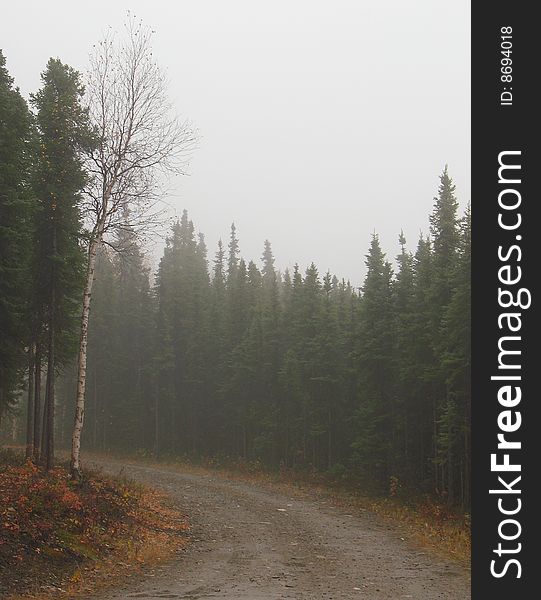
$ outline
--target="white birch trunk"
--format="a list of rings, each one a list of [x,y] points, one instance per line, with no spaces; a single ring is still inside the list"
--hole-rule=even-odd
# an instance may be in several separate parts
[[[140,226],[151,218],[146,213],[149,201],[155,197],[156,183],[155,176],[160,169],[180,174],[184,154],[192,149],[195,139],[195,133],[187,122],[181,123],[174,117],[170,119],[168,104],[165,97],[165,78],[152,57],[151,41],[152,31],[130,17],[126,26],[127,40],[117,43],[109,36],[99,45],[91,58],[91,67],[88,85],[90,119],[99,135],[98,145],[88,157],[94,175],[89,183],[91,189],[89,209],[93,225],[93,234],[89,243],[87,270],[83,301],[78,362],[76,406],[72,438],[71,471],[74,478],[80,478],[80,447],[84,416],[87,358],[87,345],[90,303],[97,253],[105,232],[114,230],[124,210],[128,216],[128,209],[140,210]]]
[[[83,299],[80,339],[78,357],[77,388],[74,424],[72,436],[71,463],[70,467],[72,476],[77,479],[81,476],[80,465],[80,454],[81,436],[84,420],[85,399],[87,356],[88,331],[90,308],[90,304],[96,264],[97,253],[103,233],[103,227],[99,226],[95,236],[90,243],[88,253],[88,264]]]

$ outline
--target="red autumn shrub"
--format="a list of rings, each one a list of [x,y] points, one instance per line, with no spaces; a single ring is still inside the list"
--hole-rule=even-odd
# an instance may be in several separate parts
[[[85,555],[85,548],[91,548],[96,551],[127,522],[134,519],[137,499],[134,492],[100,477],[87,479],[78,484],[71,480],[66,470],[58,467],[46,473],[28,461],[22,466],[10,466],[0,467],[0,570],[22,560],[26,556],[53,550],[60,558],[63,554],[71,556]]]

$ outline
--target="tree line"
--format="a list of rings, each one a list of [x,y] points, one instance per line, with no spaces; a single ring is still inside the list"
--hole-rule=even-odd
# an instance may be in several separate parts
[[[80,74],[57,59],[50,59],[43,74],[41,89],[26,102],[14,84],[0,55],[0,419],[17,410],[25,418],[27,456],[49,467],[53,464],[55,436],[72,448],[72,471],[78,475],[81,432],[87,448],[139,450],[156,455],[233,456],[270,465],[354,475],[386,492],[400,487],[441,494],[451,503],[470,506],[470,215],[459,216],[454,186],[445,169],[430,218],[430,235],[421,237],[413,254],[400,235],[401,251],[391,265],[374,234],[366,259],[366,277],[359,291],[330,273],[320,273],[315,265],[277,272],[270,242],[265,243],[260,262],[242,258],[234,225],[228,241],[209,259],[205,242],[185,212],[172,228],[156,275],[148,268],[139,232],[155,221],[155,166],[166,167],[174,154],[189,147],[195,137],[190,127],[165,119],[155,100],[163,100],[162,79],[149,58],[148,38],[136,26],[121,52],[107,39],[99,46],[88,82],[94,103],[86,101]]]
[[[384,492],[398,489],[437,493],[451,503],[467,508],[470,500],[470,213],[459,216],[454,186],[446,168],[430,218],[430,235],[419,238],[414,254],[407,249],[404,235],[400,235],[401,250],[392,267],[374,234],[366,258],[366,277],[359,290],[328,272],[321,274],[313,263],[302,273],[298,266],[280,273],[275,267],[271,244],[266,240],[260,262],[242,259],[237,232],[233,224],[227,246],[219,242],[217,252],[209,261],[204,236],[197,232],[185,211],[171,229],[156,275],[151,274],[135,235],[127,229],[115,238],[114,249],[102,247],[98,257],[89,342],[86,446],[98,450],[130,450],[158,456],[229,456],[277,467],[319,470],[339,476],[354,475]]]

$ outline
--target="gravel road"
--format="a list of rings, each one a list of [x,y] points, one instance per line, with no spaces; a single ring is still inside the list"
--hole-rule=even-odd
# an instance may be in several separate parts
[[[114,462],[100,465],[105,470],[114,473],[122,472],[140,482],[164,490],[190,519],[193,539],[185,553],[170,564],[149,571],[146,577],[99,596],[100,600],[176,598],[180,599],[269,600],[286,599],[319,600],[355,599],[360,600],[394,600],[410,598],[416,600],[470,600],[469,576],[461,566],[438,558],[411,545],[400,537],[400,533],[382,522],[370,512],[349,513],[319,496],[301,498],[254,484],[213,475],[187,473],[174,469]]]

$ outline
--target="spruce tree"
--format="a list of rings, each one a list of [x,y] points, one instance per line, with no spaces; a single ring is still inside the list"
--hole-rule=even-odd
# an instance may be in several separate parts
[[[42,459],[47,469],[53,463],[54,431],[55,377],[57,369],[74,355],[76,336],[76,322],[81,295],[83,255],[80,243],[81,225],[79,206],[80,194],[86,178],[81,159],[81,150],[92,143],[87,114],[82,106],[83,87],[77,72],[57,59],[50,59],[42,76],[43,87],[31,98],[37,113],[36,117],[39,143],[39,159],[36,171],[35,191],[40,203],[37,231],[37,258],[36,285],[40,313],[44,318],[47,339],[46,346],[47,371],[42,442]]]
[[[456,419],[456,406],[442,367],[441,349],[443,332],[443,320],[453,294],[453,277],[456,267],[459,239],[458,219],[457,215],[458,203],[455,194],[455,187],[450,177],[446,166],[440,178],[440,185],[430,221],[433,244],[433,278],[430,292],[432,307],[431,321],[433,329],[432,342],[437,358],[437,369],[434,373],[435,399],[434,409],[435,417],[435,426],[434,433],[436,445],[437,488],[448,497],[450,503],[454,502],[455,436],[453,423]]]
[[[356,415],[358,430],[354,443],[361,469],[369,474],[383,491],[387,485],[395,467],[392,460],[393,442],[392,436],[393,426],[392,401],[394,392],[392,307],[391,268],[381,248],[378,237],[374,233],[366,260],[367,272],[362,290],[362,300],[360,318],[357,358],[360,374],[359,407]]]
[[[411,481],[412,455],[412,446],[416,437],[415,432],[416,420],[412,413],[415,401],[415,381],[417,376],[415,358],[411,347],[414,342],[414,321],[417,308],[415,304],[414,273],[414,258],[406,249],[406,240],[402,231],[398,239],[402,250],[396,259],[398,267],[393,288],[393,306],[395,333],[395,350],[396,384],[394,408],[394,418],[395,428],[393,435],[395,441],[395,461],[397,465],[397,476],[403,481]]]
[[[458,219],[457,215],[458,207],[458,202],[455,195],[455,188],[446,166],[440,178],[440,184],[437,196],[434,200],[435,204],[430,219],[430,229],[433,242],[434,262],[434,276],[432,290],[432,295],[436,310],[434,321],[438,326],[441,319],[441,308],[448,304],[452,291],[452,275],[455,264],[459,240]]]
[[[24,350],[30,346],[31,288],[31,268],[33,217],[35,202],[30,184],[33,158],[33,137],[32,118],[25,101],[20,94],[7,70],[5,57],[0,50],[0,340],[0,417],[14,403],[17,391],[21,385],[26,362]],[[33,418],[33,397],[31,394],[28,409],[29,418]],[[31,445],[31,433],[26,441]],[[30,420],[29,431],[33,428]]]
[[[230,287],[233,282],[235,274],[238,268],[239,262],[239,241],[236,235],[236,228],[235,223],[232,223],[230,230],[230,240],[228,244],[228,257],[227,280]]]
[[[448,475],[452,479],[451,490],[465,510],[470,504],[471,418],[471,213],[469,205],[460,223],[460,234],[457,260],[452,277],[452,296],[443,316],[439,350],[449,396],[441,422],[440,446],[446,450],[448,456],[456,457],[452,465],[453,469]],[[449,502],[454,502],[455,498],[450,494]]]

